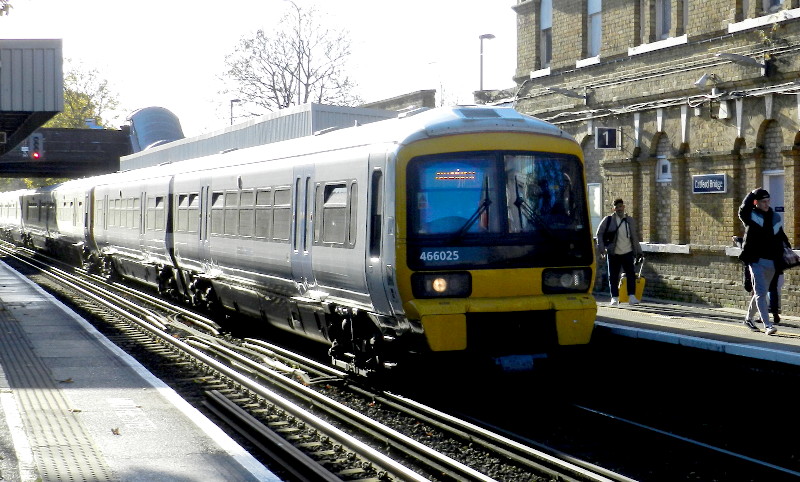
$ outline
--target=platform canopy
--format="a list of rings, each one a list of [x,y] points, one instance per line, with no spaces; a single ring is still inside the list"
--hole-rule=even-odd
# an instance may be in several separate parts
[[[64,109],[62,40],[58,39],[26,39],[16,40],[0,39],[0,155],[4,154],[24,140],[35,130]]]

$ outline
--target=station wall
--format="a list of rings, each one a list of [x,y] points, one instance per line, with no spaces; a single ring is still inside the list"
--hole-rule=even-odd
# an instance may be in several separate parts
[[[773,202],[782,199],[786,231],[793,246],[800,247],[800,129],[800,0],[523,0],[513,7],[518,17],[518,62],[512,94],[517,110],[552,122],[573,135],[584,148],[588,184],[602,193],[595,208],[608,215],[612,199],[621,197],[639,222],[646,258],[647,296],[741,308],[748,299],[742,284],[742,267],[730,237],[744,233],[736,211],[747,192],[762,185],[773,191]],[[800,312],[800,270],[790,270],[784,291],[785,311]],[[610,127],[620,131],[621,149],[595,149],[595,127]],[[701,193],[694,190],[693,176],[721,175],[727,182],[724,192]],[[597,291],[608,293],[604,262],[598,257]],[[599,54],[591,57],[593,31],[600,28]],[[549,87],[570,90],[576,98],[553,91]],[[707,83],[695,85],[705,74]]]

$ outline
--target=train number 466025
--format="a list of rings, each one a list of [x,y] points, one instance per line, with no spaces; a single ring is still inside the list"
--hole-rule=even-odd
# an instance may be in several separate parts
[[[459,250],[431,250],[429,251],[422,251],[420,255],[420,260],[428,262],[433,261],[455,261],[459,260]]]

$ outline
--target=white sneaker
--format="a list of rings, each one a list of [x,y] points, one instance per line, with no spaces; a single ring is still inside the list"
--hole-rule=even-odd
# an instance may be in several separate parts
[[[640,303],[640,302],[635,296],[631,295],[629,297],[629,304],[632,305],[636,305]]]
[[[609,306],[619,306],[619,301],[618,297],[612,297],[610,303],[609,301]]]
[[[766,329],[765,331],[766,335],[772,335],[776,333],[778,329],[773,326],[771,326],[767,328]]]

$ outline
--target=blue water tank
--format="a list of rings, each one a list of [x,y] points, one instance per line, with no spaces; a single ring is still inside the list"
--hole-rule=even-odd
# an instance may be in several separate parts
[[[133,152],[138,152],[163,144],[185,138],[178,118],[170,110],[160,107],[147,107],[136,111],[128,118],[131,128],[131,143]]]

